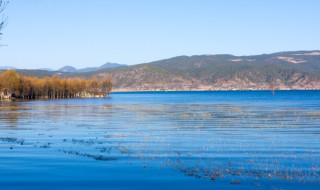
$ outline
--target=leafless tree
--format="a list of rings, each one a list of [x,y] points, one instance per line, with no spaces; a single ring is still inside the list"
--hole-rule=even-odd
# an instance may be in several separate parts
[[[0,0],[0,16],[1,14],[0,20],[1,18],[0,23],[0,35],[2,35],[1,30],[2,32],[2,30],[5,26],[7,22],[7,18],[3,13],[3,12],[5,9],[8,3],[8,1],[6,1]]]

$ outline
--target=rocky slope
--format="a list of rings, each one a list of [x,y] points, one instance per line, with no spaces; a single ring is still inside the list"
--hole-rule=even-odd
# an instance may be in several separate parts
[[[107,75],[113,78],[114,84],[114,89],[119,91],[132,90],[228,90],[232,89],[236,90],[251,89],[320,89],[320,51],[300,51],[298,52],[284,52],[266,55],[250,56],[214,55],[190,56],[182,56],[155,62],[133,66],[122,69],[98,72],[101,75]]]
[[[59,72],[60,77],[91,77],[94,75],[106,75],[111,77],[113,81],[114,90],[119,91],[161,90],[226,90],[283,89],[320,89],[320,51],[295,51],[291,52],[281,52],[272,54],[268,54],[249,56],[215,55],[180,56],[168,59],[153,62],[130,66],[104,69],[88,72]],[[57,73],[55,72],[34,70],[18,70],[22,74],[41,77],[50,76]]]

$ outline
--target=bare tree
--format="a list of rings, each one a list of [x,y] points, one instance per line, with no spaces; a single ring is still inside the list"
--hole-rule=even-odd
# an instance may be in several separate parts
[[[7,22],[7,18],[3,13],[3,12],[5,9],[8,3],[8,1],[6,1],[0,0],[0,16],[1,14],[0,20],[1,18],[0,23],[0,35],[2,35],[1,30],[2,32],[2,30],[5,26]]]

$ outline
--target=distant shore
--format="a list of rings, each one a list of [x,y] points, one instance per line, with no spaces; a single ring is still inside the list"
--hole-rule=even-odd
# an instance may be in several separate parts
[[[116,89],[111,91],[113,92],[111,93],[123,93],[140,92],[209,92],[229,91],[271,91],[273,90],[265,89],[226,89],[208,90],[197,89],[193,90],[157,90],[120,90]],[[278,89],[273,91],[279,91],[319,91],[320,89]]]

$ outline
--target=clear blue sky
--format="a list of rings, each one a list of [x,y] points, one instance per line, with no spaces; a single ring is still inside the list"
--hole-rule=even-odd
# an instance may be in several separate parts
[[[320,49],[320,0],[315,0],[11,0],[5,12],[9,18],[7,27],[2,31],[4,34],[0,43],[8,45],[0,48],[0,66],[12,66],[20,68],[50,68],[57,69],[67,64],[79,68],[90,66],[99,66],[107,62],[112,62],[126,64],[136,64],[183,55],[216,54],[224,53],[238,55],[246,55],[268,53],[293,50],[313,50]]]

